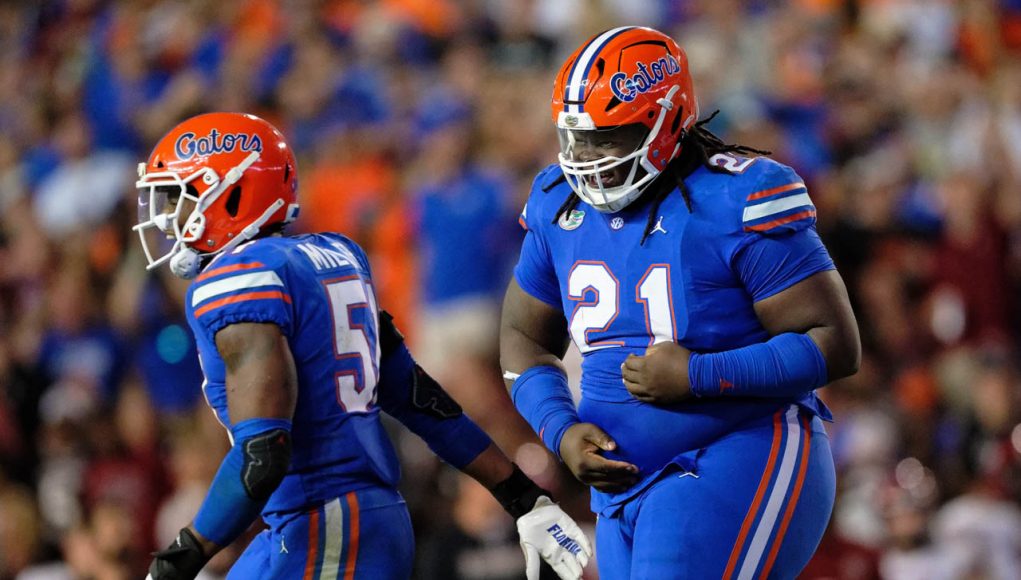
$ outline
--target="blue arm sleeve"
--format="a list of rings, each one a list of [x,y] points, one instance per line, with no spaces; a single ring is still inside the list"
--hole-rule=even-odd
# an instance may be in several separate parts
[[[719,396],[788,397],[800,396],[826,383],[827,377],[826,361],[814,341],[807,334],[785,333],[773,337],[765,342],[727,351],[706,354],[692,353],[689,360],[689,381],[692,393],[699,397]]]
[[[580,421],[575,405],[570,393],[565,373],[559,369],[547,366],[536,366],[527,370],[516,379],[511,390],[512,399],[517,409],[543,441],[547,448],[560,458],[559,448],[562,438],[567,429]]]
[[[243,444],[251,438],[275,429],[291,430],[291,422],[283,419],[269,419],[257,418],[240,422],[232,428],[233,444],[223,461],[194,520],[194,527],[202,536],[222,547],[227,546],[251,525],[264,506],[267,500],[253,500],[246,492],[243,480],[244,460]]]
[[[401,341],[383,356],[380,365],[380,381],[378,393],[378,402],[381,409],[398,420],[426,442],[432,451],[442,459],[456,468],[461,469],[470,463],[492,443],[491,439],[474,423],[436,382],[417,366],[406,346]]]

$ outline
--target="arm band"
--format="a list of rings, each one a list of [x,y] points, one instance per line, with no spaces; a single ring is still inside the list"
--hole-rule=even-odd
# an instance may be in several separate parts
[[[245,463],[243,447],[246,440],[278,428],[290,433],[292,422],[282,419],[255,418],[239,422],[232,428],[233,444],[223,461],[194,520],[194,527],[203,537],[212,541],[224,548],[247,529],[260,513],[267,500],[254,500],[247,494],[243,478]]]
[[[768,341],[722,352],[704,354],[692,353],[689,360],[689,381],[692,393],[699,397],[733,396],[756,397],[794,397],[803,395],[827,383],[827,364],[817,345],[807,334],[784,333],[773,337]]]
[[[437,382],[416,364],[406,346],[401,341],[384,354],[380,364],[380,383],[378,391],[378,402],[382,410],[398,420],[426,442],[432,451],[444,461],[458,469],[465,467],[487,448],[492,442],[488,435],[471,420]]]
[[[556,456],[560,457],[559,448],[561,440],[567,429],[577,423],[581,422],[568,386],[566,374],[560,369],[548,366],[534,366],[522,373],[514,382],[511,392],[512,399],[519,412],[531,426],[545,444]]]
[[[553,500],[552,493],[540,487],[526,475],[522,471],[515,463],[512,474],[506,479],[495,486],[490,491],[495,498],[513,518],[517,519],[529,512],[535,507],[536,502],[541,496],[545,496]]]

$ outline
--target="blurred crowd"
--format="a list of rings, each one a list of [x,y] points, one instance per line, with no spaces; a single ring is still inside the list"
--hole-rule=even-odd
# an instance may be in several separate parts
[[[518,462],[590,525],[586,492],[551,461],[502,397],[495,344],[500,302],[522,235],[515,222],[535,172],[555,159],[556,141],[549,115],[550,87],[559,63],[590,34],[622,24],[651,25],[672,34],[687,51],[703,116],[720,109],[710,127],[726,140],[765,149],[803,175],[819,211],[819,230],[847,283],[863,334],[864,358],[860,374],[823,389],[837,421],[828,426],[838,468],[838,499],[831,526],[805,578],[1021,578],[1021,331],[1021,0],[307,0],[46,0],[30,3],[0,0],[0,580],[115,579],[141,577],[151,549],[167,543],[194,513],[228,443],[203,400],[194,343],[183,317],[184,283],[163,272],[146,273],[135,235],[135,166],[169,127],[195,113],[218,110],[254,112],[279,125],[298,154],[302,213],[296,231],[341,230],[369,251],[382,306],[391,311],[423,363]],[[519,578],[524,568],[511,521],[479,486],[451,474],[414,438],[394,425],[420,548],[419,579]],[[244,540],[210,563],[209,578],[224,573]]]

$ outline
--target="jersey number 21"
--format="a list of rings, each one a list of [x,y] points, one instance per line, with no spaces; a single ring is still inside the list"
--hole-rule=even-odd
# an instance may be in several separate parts
[[[568,296],[576,304],[569,320],[569,329],[573,340],[583,354],[603,348],[623,345],[622,341],[592,340],[590,333],[608,331],[622,308],[621,299],[630,300],[629,296],[621,296],[620,283],[605,263],[600,261],[579,261],[573,267],[568,278]],[[670,282],[670,264],[651,264],[635,287],[634,301],[643,306],[646,327],[651,345],[661,342],[676,340],[676,326]]]

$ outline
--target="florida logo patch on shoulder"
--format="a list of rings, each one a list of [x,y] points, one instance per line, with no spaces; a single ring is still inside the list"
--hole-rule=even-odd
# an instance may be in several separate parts
[[[585,213],[583,210],[573,210],[568,214],[563,214],[559,220],[559,226],[566,231],[570,231],[578,228],[582,224]]]

